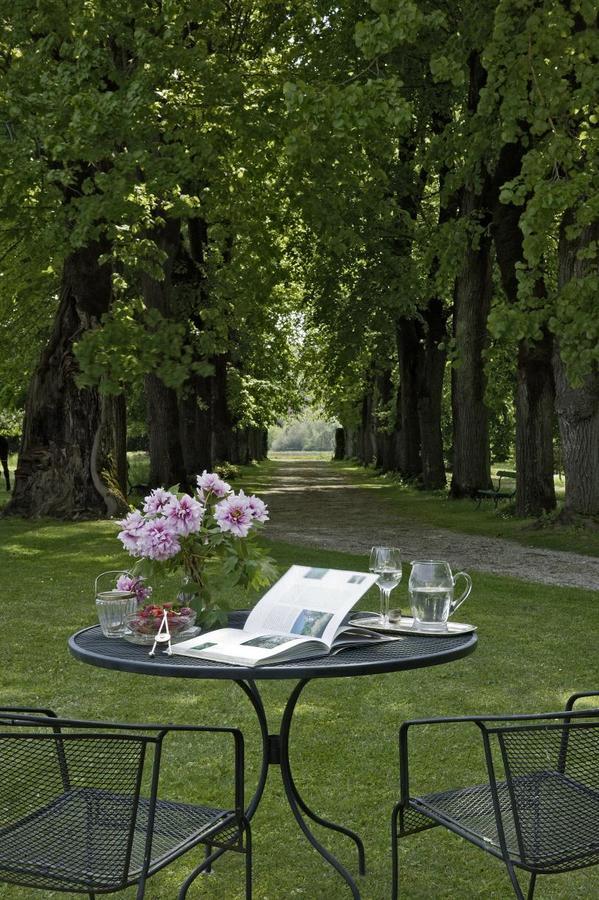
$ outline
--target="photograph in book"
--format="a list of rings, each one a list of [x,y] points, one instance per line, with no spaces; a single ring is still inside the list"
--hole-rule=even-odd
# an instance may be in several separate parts
[[[306,636],[317,637],[321,637],[332,618],[332,614],[314,610],[303,609],[290,629],[291,633]]]
[[[347,624],[346,619],[350,611],[358,601],[377,580],[377,575],[343,570],[299,566],[294,565],[265,594],[250,613],[243,628],[223,628],[192,638],[173,647],[174,654],[251,667],[325,655],[342,647],[383,642],[395,639],[361,627]]]
[[[271,649],[290,642],[293,639],[287,635],[262,635],[242,642],[241,647],[257,647],[265,649]]]

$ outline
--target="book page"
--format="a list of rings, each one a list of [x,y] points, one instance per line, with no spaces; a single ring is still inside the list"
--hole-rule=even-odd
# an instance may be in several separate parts
[[[301,657],[304,645],[314,653],[319,643],[322,648],[321,652],[327,653],[326,645],[308,638],[295,636],[288,634],[256,634],[238,629],[220,629],[177,644],[172,649],[174,654],[250,666],[262,664],[281,659]]]
[[[377,575],[343,570],[296,566],[292,566],[262,598],[249,615],[244,627],[245,631],[256,633],[283,633],[323,640],[330,646],[337,631],[346,615],[360,598],[377,579]]]

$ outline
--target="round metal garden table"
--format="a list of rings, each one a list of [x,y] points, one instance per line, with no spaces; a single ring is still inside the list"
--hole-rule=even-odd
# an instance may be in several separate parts
[[[476,633],[437,637],[403,634],[400,640],[371,646],[344,650],[340,654],[274,665],[249,668],[180,656],[159,655],[149,658],[148,647],[132,644],[120,639],[104,638],[98,625],[79,630],[69,640],[69,648],[73,655],[83,662],[99,667],[145,675],[190,678],[232,680],[241,688],[249,699],[257,716],[262,736],[263,750],[262,764],[257,787],[247,809],[247,816],[251,819],[257,808],[265,787],[269,766],[279,766],[286,795],[291,809],[301,829],[314,848],[335,868],[348,884],[355,900],[359,900],[360,895],[356,882],[350,873],[329,850],[320,843],[308,825],[307,819],[348,836],[357,847],[359,874],[365,874],[365,855],[361,838],[351,829],[324,819],[310,808],[300,794],[295,784],[289,760],[289,739],[293,713],[301,693],[313,678],[338,678],[387,673],[448,663],[472,653],[477,645]],[[279,733],[269,733],[267,716],[256,681],[282,679],[295,681],[284,709]],[[230,627],[242,627],[247,611],[231,613],[229,622]]]

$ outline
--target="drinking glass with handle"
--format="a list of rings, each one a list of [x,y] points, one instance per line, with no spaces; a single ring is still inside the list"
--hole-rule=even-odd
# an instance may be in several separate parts
[[[394,547],[374,546],[371,551],[369,566],[370,571],[379,576],[377,582],[380,593],[381,606],[379,618],[380,624],[389,626],[389,609],[391,592],[400,583],[402,575],[401,560],[401,552],[399,548]]]

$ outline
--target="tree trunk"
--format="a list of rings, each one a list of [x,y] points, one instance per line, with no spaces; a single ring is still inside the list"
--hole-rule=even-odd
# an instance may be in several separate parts
[[[230,461],[233,438],[232,433],[233,425],[229,409],[227,394],[227,370],[228,354],[220,354],[214,358],[215,373],[212,382],[212,458],[214,463]]]
[[[554,407],[554,379],[552,365],[553,339],[551,334],[546,331],[541,341],[521,341],[518,350],[516,402],[516,469],[518,477],[516,483],[516,513],[520,516],[538,516],[544,511],[551,511],[556,505],[554,481],[553,426],[555,412]]]
[[[516,415],[516,513],[520,516],[536,516],[555,507],[553,444],[554,398],[554,384],[552,364],[552,337],[546,329],[540,341],[522,339],[519,344],[517,362]],[[515,303],[518,299],[517,265],[523,260],[523,236],[520,226],[521,206],[500,203],[499,196],[502,186],[520,173],[524,148],[520,142],[502,147],[494,180],[494,202],[492,231],[503,288],[509,303]],[[536,287],[540,297],[545,293],[544,284],[540,281]]]
[[[344,459],[352,459],[356,454],[356,429],[352,426],[344,426],[343,430],[345,438],[344,441]]]
[[[112,398],[113,410],[112,420],[113,424],[115,463],[115,476],[121,492],[123,496],[127,496],[128,490],[128,467],[126,443],[127,443],[127,406],[125,394],[122,394]]]
[[[105,248],[95,243],[72,252],[66,259],[63,270],[60,301],[52,335],[31,380],[26,405],[23,433],[15,479],[14,494],[4,513],[28,517],[49,516],[65,519],[123,514],[128,508],[114,473],[114,441],[107,426],[109,402],[103,400],[96,389],[79,389],[75,383],[78,367],[72,346],[86,330],[99,324],[102,314],[108,311],[111,298],[111,273],[108,266],[99,264],[99,257]]]
[[[362,397],[360,423],[356,430],[355,446],[354,449],[357,460],[363,465],[368,465],[372,463],[375,457],[376,451],[374,436],[373,417],[372,413],[373,403],[372,388]]]
[[[248,461],[256,460],[258,461],[264,459],[263,450],[263,429],[255,426],[251,426],[247,428],[248,454]]]
[[[393,449],[393,423],[391,419],[391,404],[393,397],[393,386],[390,370],[386,370],[377,376],[375,384],[376,388],[375,392],[377,411],[375,434],[376,452],[376,466],[384,472],[393,471],[395,464]]]
[[[477,227],[478,233],[469,238],[462,269],[456,281],[454,304],[454,335],[458,357],[452,371],[453,465],[450,497],[457,498],[473,495],[477,490],[491,488],[488,422],[488,411],[484,401],[486,383],[483,364],[483,351],[487,342],[487,322],[492,293],[490,239],[488,233],[489,182],[487,174],[482,172],[482,186],[466,185],[462,194],[461,215]],[[470,60],[470,83],[468,105],[470,112],[476,111],[479,95],[487,77],[477,53],[473,53]]]
[[[419,338],[417,321],[401,317],[396,324],[396,334],[399,364],[399,470],[406,478],[415,478],[421,475],[422,468],[418,402],[418,372],[422,350]]]
[[[417,404],[421,449],[422,471],[422,485],[425,490],[445,489],[446,482],[441,425],[442,396],[446,357],[446,351],[439,346],[446,341],[446,318],[442,300],[432,297],[424,313],[425,329],[421,339],[420,363],[417,380]]]
[[[268,455],[268,432],[266,428],[260,428],[260,454],[258,459],[267,459]]]
[[[199,474],[205,470],[209,471],[213,468],[211,429],[211,379],[195,375],[190,378],[178,400],[179,431],[185,472],[189,481],[193,475]]]
[[[335,429],[335,447],[333,459],[337,461],[345,459],[345,450],[346,446],[345,437],[345,429],[341,427]]]
[[[454,313],[454,336],[459,358],[452,371],[453,459],[453,469],[450,495],[454,498],[474,495],[477,490],[491,488],[488,422],[488,411],[484,401],[486,382],[483,365],[483,351],[487,342],[486,327],[492,291],[490,245],[487,237],[481,236],[479,247],[468,247],[463,268],[457,280]],[[475,202],[472,196],[469,205]]]
[[[212,470],[214,465],[212,431],[212,375],[191,375],[179,397],[179,415],[181,440],[184,464],[188,477],[206,470]],[[209,301],[206,274],[206,250],[208,243],[208,232],[207,223],[202,218],[193,218],[187,222],[189,245],[189,253],[180,244],[175,277],[178,282],[184,282],[195,291],[199,300],[198,306],[205,307]],[[204,326],[198,307],[190,310],[191,321],[198,331],[202,331]],[[193,361],[200,361],[196,354]]]
[[[424,330],[421,340],[423,351],[420,358],[417,387],[418,397],[418,409],[422,462],[422,485],[425,490],[446,489],[446,476],[441,419],[444,378],[447,354],[445,347],[447,342],[447,313],[442,299],[437,296],[431,296],[423,312]],[[454,194],[444,200],[448,169],[442,165],[439,174],[439,189],[441,197],[438,221],[440,226],[455,219],[459,211],[458,196]],[[433,129],[439,136],[451,121],[444,107],[433,116]],[[429,277],[432,283],[439,270],[440,260],[436,255],[431,262]]]
[[[234,428],[231,433],[231,442],[229,456],[229,461],[234,464],[243,465],[248,465],[251,459],[249,432],[249,428],[245,427],[241,428]]]
[[[187,485],[187,473],[184,465],[179,430],[178,399],[175,391],[165,386],[159,378],[152,374],[148,374],[145,379],[145,390],[147,406],[147,418],[150,464],[150,487],[161,486]]]
[[[155,374],[151,373],[145,377],[145,389],[147,404],[147,417],[150,463],[150,485],[167,487],[177,484],[186,485],[186,471],[184,463],[179,430],[178,399],[175,391],[166,386]],[[171,300],[170,296],[173,266],[180,240],[180,227],[178,222],[169,219],[161,229],[157,229],[153,237],[157,244],[166,254],[163,272],[163,280],[159,281],[147,275],[142,278],[144,300],[148,308],[155,309],[166,319],[171,313]]]
[[[560,354],[559,343],[556,339],[554,350],[554,368],[556,391],[556,404],[562,447],[566,486],[566,494],[564,512],[566,517],[599,515],[599,367],[595,365],[580,387],[573,387],[569,382],[567,372]],[[569,212],[562,222],[558,254],[558,286],[562,290],[571,279],[584,277],[597,266],[597,253],[596,249],[592,259],[577,259],[577,252],[599,240],[599,223],[586,227],[578,237],[572,240],[566,238],[566,229],[574,220]]]

